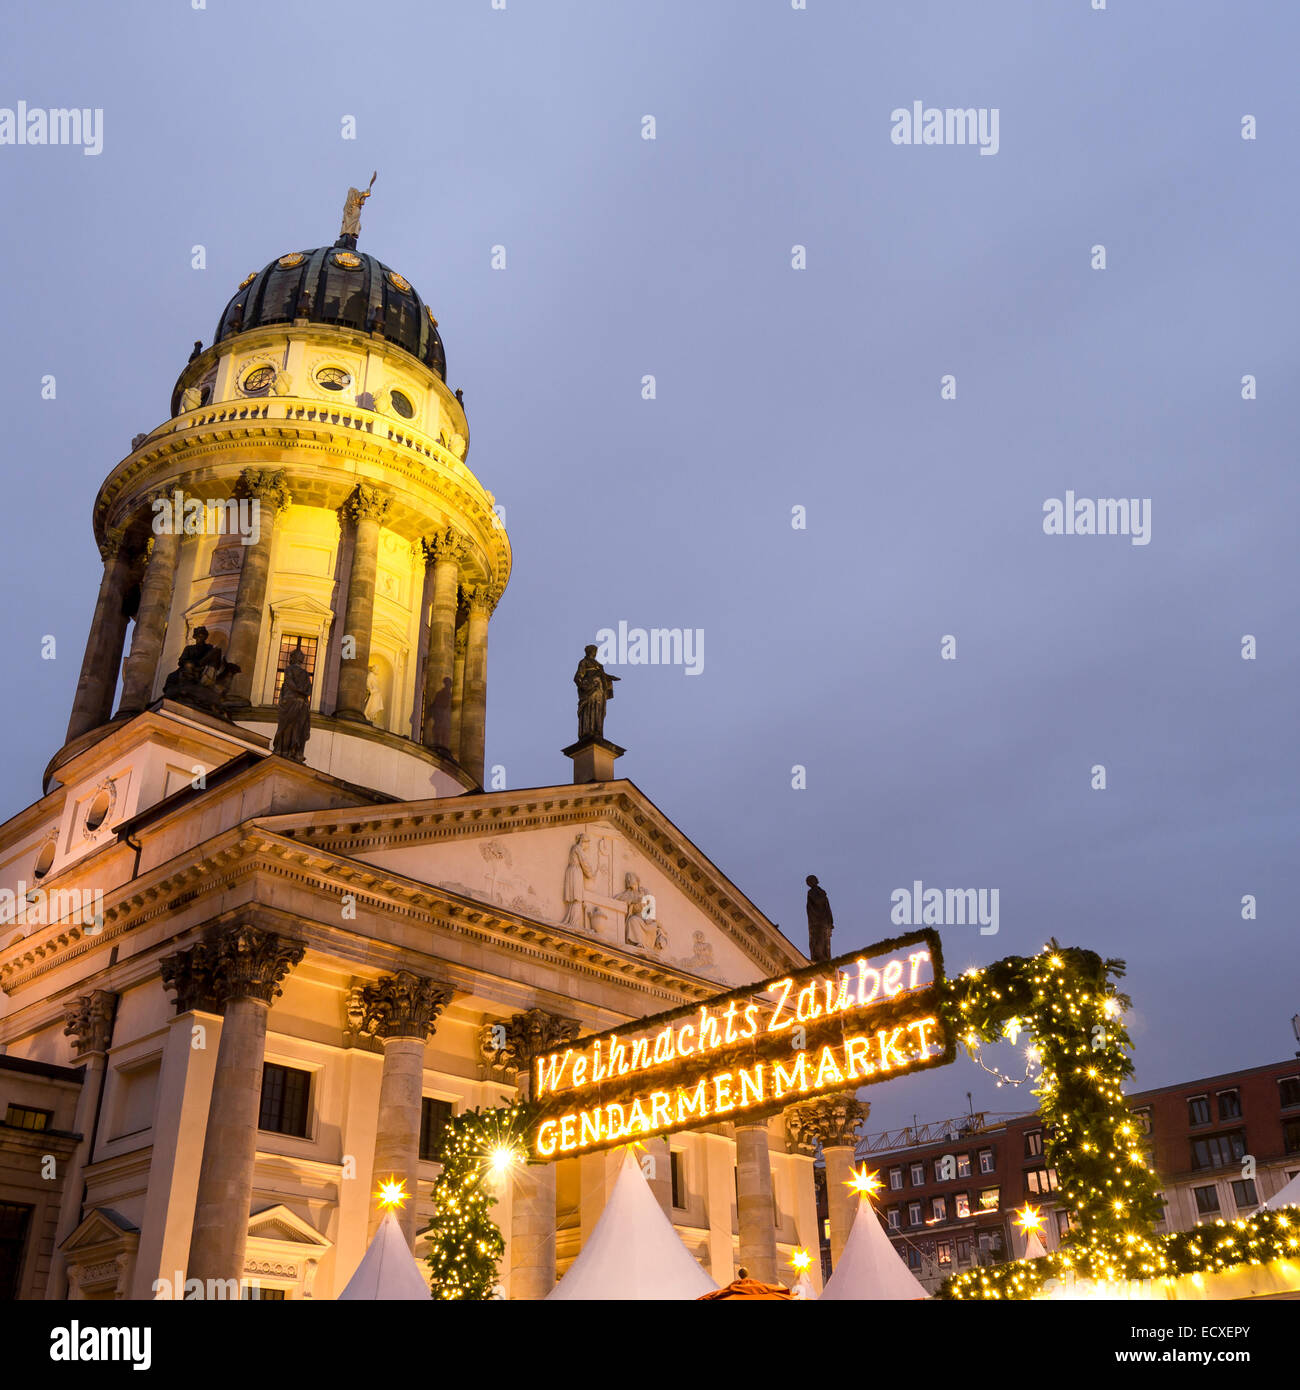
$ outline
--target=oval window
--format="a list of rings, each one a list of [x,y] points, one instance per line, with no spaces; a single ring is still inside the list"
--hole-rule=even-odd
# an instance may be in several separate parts
[[[262,365],[252,368],[244,377],[240,388],[248,395],[264,395],[270,388],[275,376],[275,369],[268,365]]]
[[[392,390],[390,396],[393,409],[399,415],[407,419],[411,419],[415,412],[413,403],[401,390]]]
[[[322,388],[334,391],[341,391],[350,386],[352,378],[349,372],[339,367],[323,367],[316,374],[316,381]]]
[[[108,790],[102,789],[96,793],[92,800],[87,811],[85,823],[86,829],[92,832],[98,830],[103,824],[111,809],[112,799]]]
[[[51,840],[44,844],[39,852],[34,865],[34,877],[38,879],[42,878],[49,872],[55,857],[55,842]]]

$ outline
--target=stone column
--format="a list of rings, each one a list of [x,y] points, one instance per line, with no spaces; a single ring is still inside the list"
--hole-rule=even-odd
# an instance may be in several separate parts
[[[854,1164],[858,1132],[869,1113],[869,1104],[858,1101],[854,1092],[825,1096],[790,1107],[785,1114],[787,1145],[799,1152],[811,1155],[819,1145],[825,1163],[832,1268],[836,1267],[851,1230],[859,1199],[848,1185]]]
[[[739,1242],[738,1264],[747,1270],[749,1277],[768,1283],[777,1283],[777,1254],[769,1144],[766,1123],[735,1124]]]
[[[456,631],[452,686],[451,727],[451,749],[454,756],[459,757],[462,722],[463,699],[468,630],[466,624],[458,624]]]
[[[422,741],[429,748],[452,753],[452,704],[455,675],[459,566],[468,549],[468,540],[451,529],[426,541],[426,550],[433,568],[433,589],[428,646],[425,664]]]
[[[238,1280],[242,1277],[253,1184],[267,1019],[272,999],[281,993],[281,981],[306,952],[304,946],[251,925],[223,929],[197,945],[167,957],[160,963],[165,986],[175,991],[177,1014],[193,1009],[214,1009],[224,1014],[196,1195],[187,1276],[203,1280]]]
[[[389,510],[390,501],[380,490],[362,483],[353,495],[347,507],[355,526],[351,570],[349,574],[342,639],[345,646],[352,639],[353,657],[341,657],[335,717],[366,723],[364,709],[368,695],[367,682],[378,558],[380,528]]]
[[[263,622],[272,543],[276,521],[281,510],[289,505],[291,498],[284,485],[284,471],[249,469],[240,474],[240,493],[256,505],[258,519],[257,540],[241,547],[242,559],[225,659],[241,668],[229,686],[231,703],[247,707],[250,702],[260,636]]]
[[[381,1040],[384,1048],[372,1174],[372,1188],[391,1180],[403,1183],[408,1199],[395,1213],[409,1247],[413,1244],[417,1224],[419,1153],[425,1040],[454,991],[447,985],[404,970],[363,988],[360,995],[364,1030]],[[385,1213],[372,1192],[368,1226],[371,1238]]]
[[[118,717],[137,714],[151,702],[171,607],[181,535],[175,526],[153,537],[145,570],[130,651],[124,666],[122,694]]]
[[[488,622],[500,592],[493,587],[483,583],[468,587],[467,594],[469,616],[460,738],[459,762],[462,767],[473,776],[479,785],[483,785],[485,730]]]
[[[132,569],[132,563],[122,532],[110,532],[99,548],[103,563],[103,571],[66,736],[70,741],[108,721],[111,716],[127,623],[124,603]]]
[[[84,1064],[83,1080],[78,1098],[74,1127],[83,1138],[63,1175],[56,1240],[46,1285],[46,1299],[60,1299],[67,1282],[67,1259],[59,1248],[83,1220],[82,1205],[83,1172],[93,1160],[92,1135],[111,1043],[118,996],[110,991],[97,990],[74,999],[65,1005],[65,1036],[72,1037],[77,1060]]]
[[[515,1171],[509,1243],[510,1267],[510,1296],[512,1300],[542,1300],[556,1285],[556,1168],[554,1163],[529,1163]],[[573,1041],[579,1032],[579,1023],[535,1009],[514,1016],[507,1021],[483,1026],[480,1050],[492,1066],[513,1071],[519,1093],[531,1096],[531,1070],[536,1057]]]

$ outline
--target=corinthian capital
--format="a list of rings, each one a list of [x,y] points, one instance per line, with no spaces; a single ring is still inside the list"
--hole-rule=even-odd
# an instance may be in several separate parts
[[[560,1017],[539,1009],[513,1015],[508,1021],[485,1024],[480,1033],[480,1052],[491,1066],[528,1073],[537,1057],[573,1041],[581,1028],[577,1021]]]
[[[427,557],[431,560],[445,560],[460,561],[468,554],[470,547],[469,539],[451,527],[443,531],[426,537],[424,543]]]
[[[107,531],[102,541],[98,542],[98,548],[102,560],[106,565],[116,558],[125,543],[125,534],[120,529],[112,529]]]
[[[472,610],[476,608],[485,609],[489,615],[493,612],[504,590],[501,585],[484,582],[479,582],[465,586],[463,591],[466,603]]]
[[[824,1147],[854,1147],[857,1142],[857,1131],[869,1114],[870,1104],[858,1101],[852,1092],[825,1096],[789,1107],[784,1114],[787,1144],[789,1149],[811,1155],[817,1143]]]
[[[89,1053],[106,1051],[110,1043],[115,1010],[118,996],[110,991],[97,990],[74,1000],[65,1007],[65,1036],[73,1036],[75,1054],[80,1057]]]
[[[277,512],[290,505],[291,496],[286,485],[284,470],[275,470],[247,468],[241,471],[239,485],[242,495],[251,499],[256,499],[261,505],[271,507]]]
[[[159,964],[165,986],[175,992],[177,1014],[198,1008],[218,1013],[228,1003],[250,998],[269,1003],[282,992],[280,984],[291,968],[300,962],[305,952],[304,945],[248,924],[221,930],[204,941],[164,958]]]
[[[355,522],[367,521],[384,522],[391,504],[389,497],[379,489],[366,484],[359,484],[346,504],[347,512]]]
[[[381,1038],[418,1038],[422,1040],[432,1031],[437,1018],[452,998],[454,991],[449,985],[408,971],[398,971],[394,975],[382,977],[377,983],[361,988],[359,1001],[362,1017],[361,1030]]]

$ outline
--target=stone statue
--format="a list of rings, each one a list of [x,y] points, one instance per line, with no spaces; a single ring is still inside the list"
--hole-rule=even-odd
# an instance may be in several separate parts
[[[345,201],[340,236],[336,244],[355,250],[359,234],[361,214],[364,203],[370,196],[377,174],[376,170],[365,192],[350,186]]]
[[[271,393],[276,396],[285,396],[292,393],[292,375],[282,370],[276,370],[271,387]]]
[[[384,708],[379,679],[372,664],[368,669],[366,680],[367,698],[363,711],[364,715],[371,723],[375,723]]]
[[[646,943],[643,933],[643,909],[642,904],[645,894],[635,873],[629,871],[625,876],[625,891],[615,896],[616,900],[625,902],[625,944],[642,948]]]
[[[603,728],[607,701],[614,696],[613,684],[619,677],[609,675],[596,657],[597,647],[589,643],[573,677],[578,690],[579,739],[591,737],[603,738]]]
[[[594,877],[595,870],[584,852],[590,841],[590,836],[580,833],[571,848],[564,878],[563,893],[565,912],[562,925],[577,930],[588,930],[584,900],[587,881]]]
[[[239,673],[240,667],[225,660],[221,649],[208,641],[208,630],[201,625],[194,629],[193,641],[182,650],[176,669],[168,675],[163,687],[163,697],[185,704],[225,719],[230,719],[228,711],[229,687],[234,676]]]
[[[809,935],[809,958],[815,962],[831,960],[831,937],[834,926],[831,907],[825,890],[820,887],[817,876],[809,875],[806,879],[809,889],[807,896],[807,915]]]
[[[178,413],[185,413],[199,408],[201,404],[201,389],[196,386],[189,386],[182,391]]]
[[[312,689],[312,677],[306,667],[306,656],[300,645],[290,651],[278,703],[277,726],[272,749],[274,753],[300,763],[305,763],[305,746],[310,734],[310,704]]]
[[[195,340],[193,350],[189,357],[188,361],[193,361],[202,354],[203,349],[201,340]]]

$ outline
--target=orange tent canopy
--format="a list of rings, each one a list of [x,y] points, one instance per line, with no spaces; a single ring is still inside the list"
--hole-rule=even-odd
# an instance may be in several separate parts
[[[723,1287],[700,1296],[696,1301],[721,1300],[776,1300],[797,1301],[789,1289],[779,1284],[770,1284],[751,1278],[746,1277],[735,1280]]]

